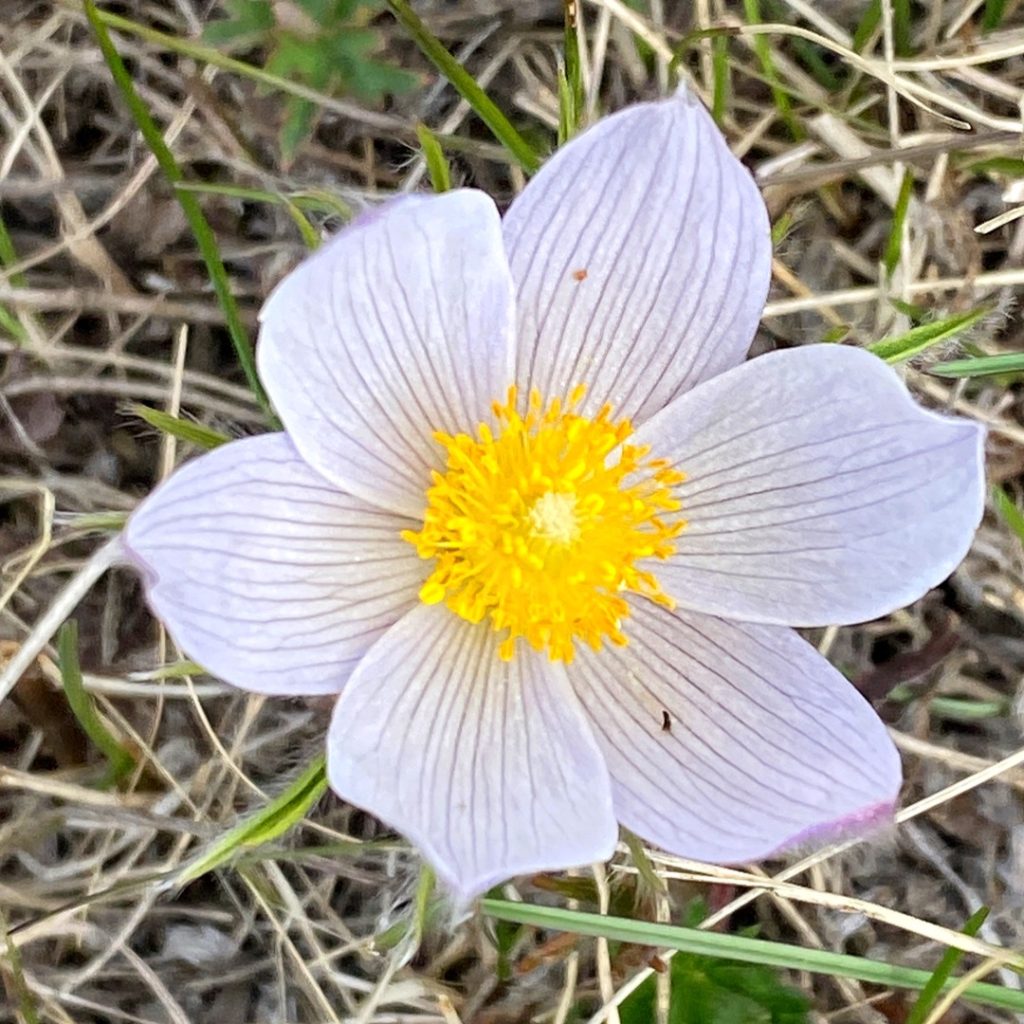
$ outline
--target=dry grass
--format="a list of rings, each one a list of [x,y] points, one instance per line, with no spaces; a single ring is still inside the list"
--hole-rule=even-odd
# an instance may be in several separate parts
[[[70,714],[49,646],[0,705],[0,932],[0,976],[11,999],[0,1020],[49,1022],[564,1021],[579,1013],[615,1020],[615,1005],[648,969],[645,952],[588,941],[550,943],[526,929],[498,954],[492,922],[436,920],[418,951],[403,937],[419,870],[412,854],[365,816],[328,797],[281,848],[176,890],[167,881],[249,808],[257,807],[318,749],[327,718],[323,704],[247,698],[210,680],[156,671],[177,658],[144,610],[136,580],[116,570],[94,584],[78,605],[87,686],[110,727],[136,754],[138,768],[122,789],[97,789],[101,760]],[[913,57],[895,57],[890,0],[884,0],[882,25],[859,56],[849,49],[863,3],[780,0],[773,28],[746,25],[741,4],[699,0],[694,3],[584,1],[588,111],[610,108],[665,90],[673,48],[689,29],[726,24],[732,88],[725,130],[761,180],[774,222],[790,222],[777,251],[774,288],[756,349],[815,341],[840,326],[858,344],[901,333],[910,323],[893,298],[945,316],[988,300],[994,311],[969,334],[905,371],[922,399],[990,425],[989,475],[1019,501],[1024,478],[1024,428],[1019,381],[948,382],[927,373],[928,362],[967,342],[986,353],[1024,348],[1015,302],[1024,274],[1021,180],[976,164],[995,156],[1019,160],[1024,53],[1024,5],[1009,0],[1000,32],[977,33],[980,3],[957,0],[914,5]],[[260,429],[262,414],[241,380],[198,254],[174,198],[139,139],[74,4],[0,0],[0,206],[17,257],[0,277],[0,301],[20,327],[0,334],[0,473],[1,657],[9,658],[103,541],[110,513],[124,514],[185,452],[126,411],[130,402],[155,404],[235,435]],[[671,896],[649,907],[664,919],[695,893],[710,893],[716,920],[761,924],[764,935],[927,967],[976,905],[992,906],[983,942],[1024,946],[1024,754],[1018,710],[1024,663],[1024,564],[1020,540],[990,511],[970,558],[946,586],[885,620],[815,636],[824,651],[876,700],[905,756],[907,813],[894,833],[849,851],[825,851],[767,881],[761,873],[728,872],[654,856]],[[275,156],[280,97],[127,36],[118,42],[189,178],[277,191],[323,187],[354,208],[379,194],[420,186],[425,170],[414,149],[416,120],[466,140],[455,173],[506,201],[523,182],[464,104],[436,77],[385,112],[327,100],[317,134],[288,168]],[[536,132],[556,126],[560,4],[476,0],[421,5],[433,27],[516,121]],[[203,197],[246,316],[302,252],[301,238],[281,205]],[[848,981],[804,978],[824,1019],[900,1022],[903,1000]],[[132,17],[184,38],[195,37],[211,3],[140,1],[124,5]],[[880,262],[905,170],[916,179],[894,279],[886,281]],[[763,39],[807,137],[794,140],[772,102],[754,40]],[[595,882],[595,909],[634,884],[635,864],[626,850]],[[858,71],[849,89],[831,94],[800,58],[799,39],[810,40],[835,74]],[[713,41],[690,46],[683,65],[705,97],[711,94]],[[392,58],[429,76],[421,58],[387,21]],[[951,1009],[945,1021],[1008,1019],[991,1011]],[[516,892],[543,900],[543,880],[528,880]],[[1022,987],[1014,972],[988,963],[1006,986]]]

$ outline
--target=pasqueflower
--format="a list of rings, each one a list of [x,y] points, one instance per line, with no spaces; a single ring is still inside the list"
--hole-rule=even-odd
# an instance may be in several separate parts
[[[263,309],[258,366],[286,431],[233,442],[187,464],[143,502],[126,527],[125,553],[143,572],[150,604],[182,649],[216,675],[246,690],[281,695],[339,694],[328,735],[328,777],[335,792],[409,836],[455,892],[467,898],[514,874],[579,865],[611,855],[620,823],[668,851],[712,862],[743,862],[884,821],[898,796],[900,762],[881,722],[848,682],[791,628],[866,621],[916,599],[949,574],[965,554],[983,509],[982,429],[918,407],[892,368],[857,347],[817,344],[744,360],[768,291],[771,235],[757,188],[696,99],[685,93],[606,118],[553,156],[501,218],[492,200],[475,189],[396,199],[359,218],[282,281]]]

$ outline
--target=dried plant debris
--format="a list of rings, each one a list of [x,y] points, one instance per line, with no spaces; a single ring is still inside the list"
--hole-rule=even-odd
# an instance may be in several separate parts
[[[757,0],[402,3],[137,1],[98,8],[139,102],[149,113],[182,182],[171,184],[113,77],[80,3],[0,1],[0,665],[24,668],[0,699],[0,1022],[330,1022],[710,1021],[965,1022],[1017,1020],[1011,1007],[958,1000],[915,1008],[918,994],[836,970],[785,970],[611,935],[514,922],[509,908],[581,914],[653,928],[704,922],[708,935],[932,971],[949,946],[965,952],[955,970],[1022,997],[1013,954],[1024,946],[1024,763],[1019,692],[1024,676],[1024,427],[1019,297],[1024,281],[1024,166],[1019,139],[1024,67],[1024,5],[1011,0],[824,2]],[[821,342],[870,348],[893,364],[922,404],[984,424],[991,500],[969,556],[950,578],[909,608],[861,625],[806,634],[876,707],[902,755],[905,780],[898,823],[868,843],[745,868],[722,869],[668,857],[626,834],[607,869],[523,877],[496,891],[483,912],[456,916],[405,841],[327,791],[314,771],[332,708],[329,697],[272,701],[239,693],[185,660],[151,617],[134,574],[106,567],[105,546],[145,494],[182,462],[208,447],[269,429],[237,355],[270,291],[322,238],[386,196],[449,181],[486,190],[505,210],[560,138],[615,109],[666,94],[685,77],[763,190],[773,230],[772,289],[752,354]],[[497,119],[462,82],[460,93],[425,55],[409,11],[493,101]],[[218,290],[181,195],[202,213],[232,306]],[[685,724],[656,710],[651,729],[672,735]],[[578,19],[575,44],[566,49],[565,8]],[[981,905],[990,911],[972,936],[961,931]],[[66,617],[77,621],[77,644],[57,633]]]

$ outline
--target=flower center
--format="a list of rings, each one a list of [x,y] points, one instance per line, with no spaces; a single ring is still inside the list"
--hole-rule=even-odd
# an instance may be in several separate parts
[[[503,636],[499,656],[511,660],[519,636],[554,660],[572,661],[577,640],[599,649],[603,641],[626,644],[620,623],[628,616],[627,591],[673,606],[652,572],[640,563],[669,556],[676,549],[673,540],[685,528],[673,490],[685,477],[662,460],[650,459],[648,448],[625,443],[633,430],[628,420],[613,421],[609,405],[591,419],[577,413],[585,389],[577,387],[566,403],[556,397],[545,404],[537,392],[531,393],[525,416],[517,411],[517,389],[511,388],[505,403],[492,406],[498,429],[479,424],[476,438],[439,432],[433,435],[446,452],[446,471],[433,473],[422,530],[402,533],[422,557],[436,562],[419,596],[427,605],[444,601],[453,612],[473,623],[488,619]]]
[[[550,491],[544,493],[531,504],[529,511],[529,522],[531,534],[553,545],[567,546],[580,537],[580,525],[577,510],[577,497],[575,493],[558,493]]]

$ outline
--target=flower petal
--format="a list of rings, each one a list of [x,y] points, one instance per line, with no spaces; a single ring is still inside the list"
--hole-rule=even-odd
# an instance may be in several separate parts
[[[337,704],[328,741],[328,775],[332,788],[343,798],[371,812],[409,837],[461,898],[468,899],[513,875],[585,864],[611,856],[617,836],[607,770],[561,666],[532,651],[519,653],[510,663],[498,659],[495,633],[484,625],[471,625],[442,606],[422,605],[406,616],[374,646],[353,674]]]
[[[971,421],[937,415],[917,405],[895,373],[879,359],[862,350],[832,345],[817,345],[760,356],[683,396],[637,432],[634,438],[687,475],[679,490],[687,526],[676,542],[677,554],[654,569],[666,591],[688,608],[745,620],[807,626],[865,621],[912,602],[947,577],[966,554],[984,507],[983,429]]]
[[[179,646],[210,672],[241,688],[269,694],[313,694],[337,692],[369,646],[414,604],[427,571],[399,532],[416,524],[340,492],[308,468],[285,434],[272,434],[231,443],[185,465],[141,504],[129,521],[124,537],[127,557],[143,573],[149,603]]]
[[[432,433],[470,431],[488,414],[492,400],[504,397],[511,380],[515,302],[496,209],[484,192],[459,190],[435,197],[409,197],[392,202],[353,223],[281,282],[264,307],[258,357],[261,378],[296,447],[313,467],[345,491],[402,514],[421,515],[431,468],[437,468],[440,453]]]
[[[733,622],[687,611],[671,612],[643,599],[635,599],[625,627],[630,639],[627,647],[581,651],[569,669],[570,680],[589,716],[611,772],[616,813],[623,825],[674,854],[711,862],[734,863],[759,859],[801,842],[822,842],[871,827],[889,819],[900,785],[900,759],[880,720],[844,677],[791,629]]]
[[[633,106],[602,120],[551,158],[513,204],[504,219],[505,238],[517,291],[519,326],[517,380],[550,396],[564,395],[579,382],[589,385],[589,410],[611,401],[616,412],[640,422],[682,392],[740,362],[748,350],[763,308],[769,282],[771,247],[767,211],[749,173],[731,153],[709,114],[695,97],[681,90],[673,99]]]

